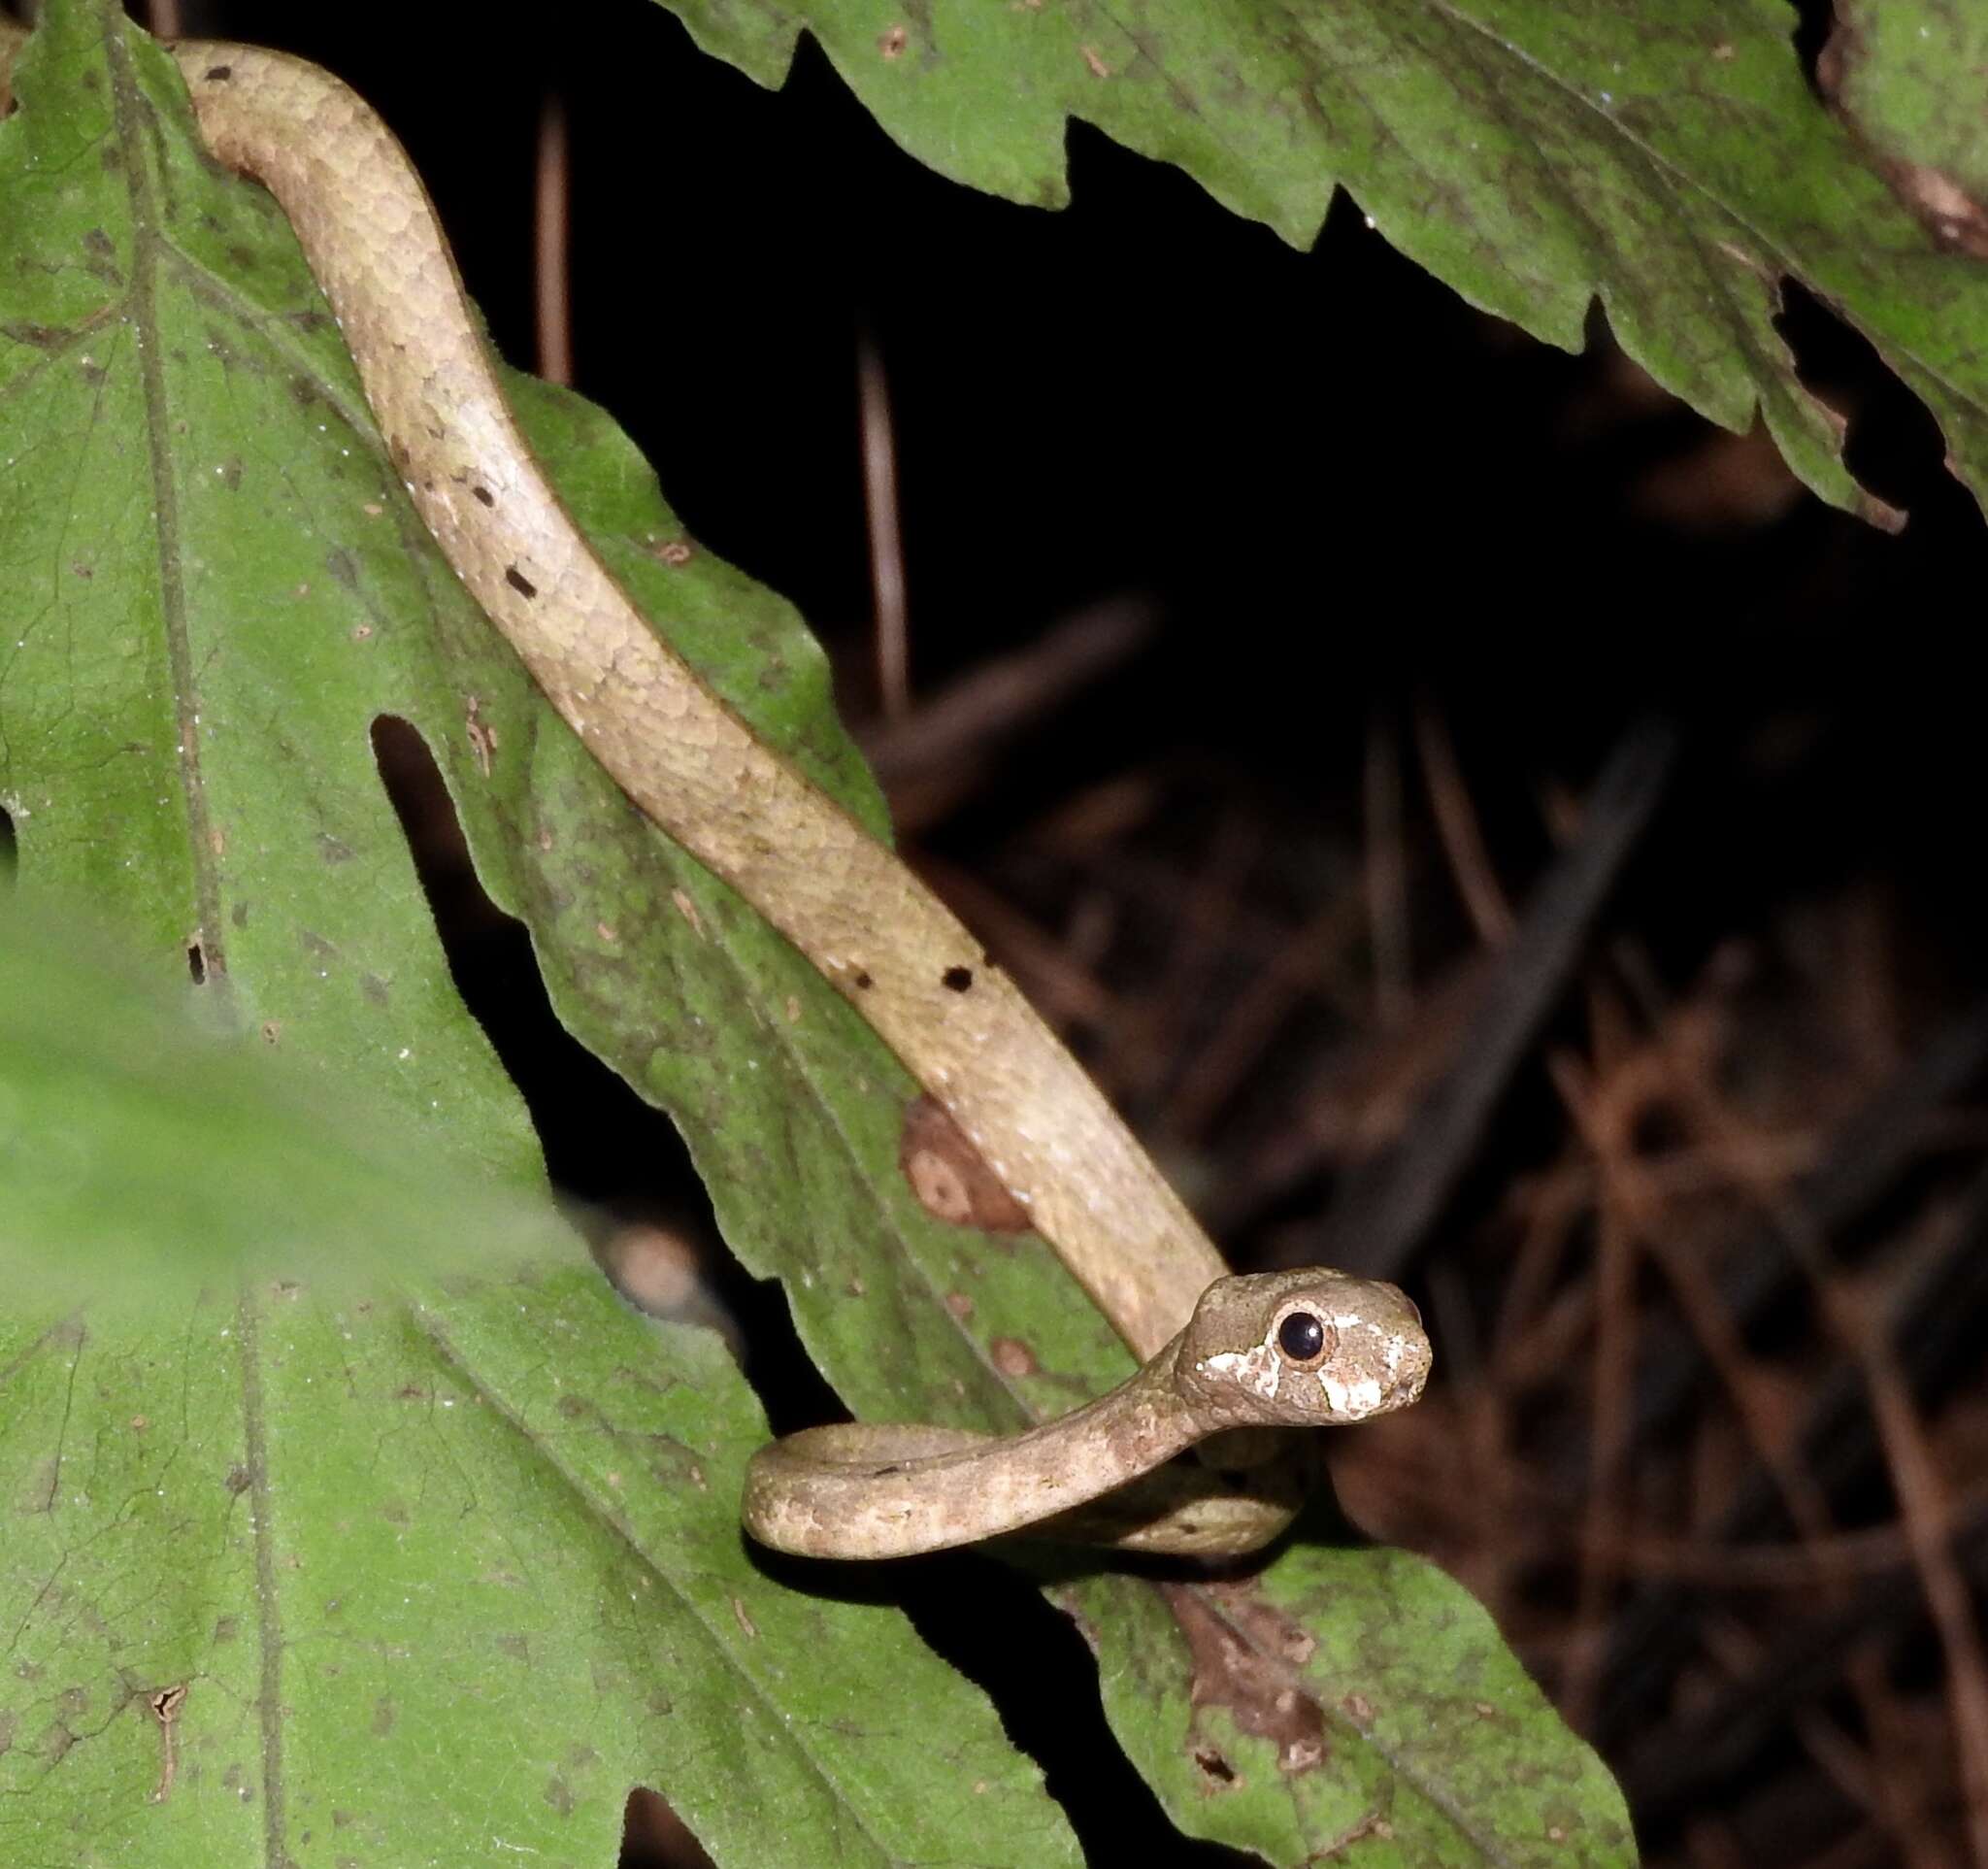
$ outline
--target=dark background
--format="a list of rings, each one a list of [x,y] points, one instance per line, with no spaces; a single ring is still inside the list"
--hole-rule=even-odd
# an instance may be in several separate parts
[[[1415,725],[1446,734],[1496,874],[1520,910],[1573,833],[1578,800],[1634,722],[1672,722],[1680,751],[1660,806],[1508,1070],[1407,1275],[1445,1344],[1437,1390],[1341,1487],[1363,1523],[1433,1553],[1486,1595],[1526,1658],[1627,1782],[1653,1862],[1960,1862],[1951,1712],[1967,1656],[1928,1632],[1918,1573],[1898,1554],[1824,1590],[1773,1509],[1733,1536],[1793,1552],[1779,1585],[1713,1567],[1668,1600],[1654,1677],[1647,1672],[1652,1571],[1579,1555],[1596,1519],[1592,1414],[1615,1383],[1674,1381],[1671,1414],[1639,1423],[1604,1519],[1716,1554],[1722,1519],[1761,1479],[1764,1440],[1868,1451],[1813,1474],[1839,1527],[1892,1524],[1899,1493],[1827,1305],[1840,1278],[1882,1306],[1977,1256],[1972,1053],[1888,1118],[1981,995],[1976,693],[1963,672],[1983,559],[1980,516],[1943,470],[1938,433],[1858,337],[1794,285],[1782,326],[1805,380],[1847,417],[1851,465],[1911,522],[1890,538],[1800,493],[1761,439],[1723,437],[1651,386],[1593,318],[1588,352],[1566,357],[1475,312],[1388,249],[1342,195],[1309,253],[1226,214],[1184,178],[1071,126],[1072,207],[1052,215],[972,194],[901,155],[807,41],[779,94],[698,53],[675,18],[642,0],[543,9],[509,25],[488,6],[186,3],[183,29],[278,45],[329,66],[374,103],[409,147],[505,355],[534,360],[532,202],[542,112],[556,97],[569,123],[574,382],[625,425],[694,538],[794,599],[832,650],[850,720],[879,746],[857,406],[858,335],[873,337],[890,380],[917,698],[1119,603],[1146,621],[1141,645],[1074,696],[1044,698],[954,770],[917,762],[890,787],[935,883],[970,878],[1055,957],[1014,957],[1107,1082],[1248,1264],[1305,1255],[1361,1165],[1386,1161],[1471,1053],[1471,1014],[1508,990],[1450,880]],[[752,1372],[787,1422],[834,1406],[794,1370],[780,1308],[715,1256],[666,1127],[561,1038],[534,995],[524,945],[472,902],[416,771],[401,786],[458,972],[539,1115],[555,1176],[613,1212],[669,1219],[750,1335]],[[1197,1861],[1108,1751],[1081,1645],[1014,1579],[965,1558],[907,1580],[931,1639],[987,1685],[1098,1852]],[[1692,1168],[1706,1120],[1673,1085],[1637,1105],[1636,1069],[1709,1030],[1702,1081],[1800,1159],[1765,1194],[1714,1148],[1678,1207],[1635,1211],[1704,1274],[1772,1411],[1741,1430],[1675,1278],[1642,1257],[1609,1294],[1594,1285],[1610,1197],[1575,1216],[1563,1253],[1513,1297],[1539,1187],[1589,1170],[1626,1188],[1652,1159]],[[1929,1364],[1908,1328],[1891,1338],[1956,1512],[1980,1463],[1979,1291],[1960,1284],[1939,1304],[1956,1336]],[[1194,1093],[1250,987],[1333,920],[1347,926],[1226,1093],[1201,1108]],[[1812,1228],[1825,1270],[1805,1282],[1761,1225],[1764,1208],[1806,1210],[1844,1150],[1893,1168]],[[1619,1087],[1612,1146],[1570,1119],[1567,1084]],[[1400,865],[1396,949],[1365,910],[1377,866]],[[1454,1495],[1510,1495],[1508,1548]]]

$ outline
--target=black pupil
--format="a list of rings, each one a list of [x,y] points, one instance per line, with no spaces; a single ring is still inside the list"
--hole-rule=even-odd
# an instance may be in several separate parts
[[[1286,1356],[1298,1361],[1306,1361],[1317,1355],[1324,1346],[1325,1334],[1324,1325],[1317,1317],[1308,1312],[1298,1311],[1288,1315],[1279,1326],[1277,1340],[1280,1349]]]

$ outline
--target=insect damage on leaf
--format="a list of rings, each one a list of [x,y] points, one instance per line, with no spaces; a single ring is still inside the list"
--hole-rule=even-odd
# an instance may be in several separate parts
[[[1248,1585],[1223,1589],[1168,1585],[1161,1591],[1188,1645],[1193,1666],[1191,1701],[1195,1717],[1187,1739],[1211,1793],[1242,1783],[1242,1771],[1212,1743],[1202,1722],[1205,1710],[1219,1708],[1230,1715],[1240,1732],[1274,1743],[1278,1770],[1286,1774],[1309,1772],[1323,1763],[1330,1748],[1320,1703],[1301,1685],[1287,1656],[1298,1643],[1309,1642],[1302,1631],[1263,1604]]]
[[[900,1167],[915,1197],[927,1212],[947,1223],[1000,1233],[1025,1232],[1032,1225],[1027,1210],[1003,1184],[943,1106],[931,1097],[920,1095],[908,1105],[900,1141]]]

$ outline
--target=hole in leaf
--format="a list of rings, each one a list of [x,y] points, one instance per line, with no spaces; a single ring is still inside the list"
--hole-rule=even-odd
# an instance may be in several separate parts
[[[1784,277],[1779,283],[1781,309],[1773,322],[1789,347],[1798,378],[1805,387],[1843,417],[1846,426],[1843,460],[1854,477],[1882,500],[1911,516],[1909,538],[1980,541],[1982,520],[1973,501],[1947,466],[1945,442],[1928,406],[1891,370],[1874,346],[1795,279]]]
[[[190,978],[196,985],[205,984],[207,977],[207,966],[203,944],[197,939],[187,943],[186,953]]]
[[[1200,1749],[1194,1754],[1195,1763],[1204,1774],[1221,1784],[1232,1784],[1236,1776],[1234,1769],[1219,1752],[1211,1749]]]
[[[625,1808],[623,1837],[616,1869],[712,1869],[712,1859],[664,1798],[653,1790],[640,1786],[630,1792]]]
[[[748,1375],[763,1384],[762,1396],[780,1426],[826,1418],[837,1411],[797,1342],[778,1288],[748,1280],[718,1242],[709,1201],[674,1126],[568,1032],[553,1014],[526,926],[500,909],[481,888],[447,783],[419,732],[404,719],[382,715],[373,724],[372,741],[382,781],[401,823],[455,987],[525,1101],[554,1185],[584,1204],[578,1217],[605,1272],[640,1309],[655,1310],[653,1291],[672,1288],[686,1301],[669,1304],[671,1314],[732,1326],[746,1339]],[[666,1241],[679,1260],[664,1279],[623,1277],[616,1269]]]
[[[1833,0],[1792,0],[1793,10],[1797,17],[1791,39],[1803,72],[1811,89],[1818,89],[1818,64],[1834,24]]]
[[[17,865],[17,849],[13,818],[4,808],[0,808],[0,886],[10,885],[15,878]]]

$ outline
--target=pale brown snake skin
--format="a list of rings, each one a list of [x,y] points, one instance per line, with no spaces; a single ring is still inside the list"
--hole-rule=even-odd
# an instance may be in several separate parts
[[[1085,1074],[977,942],[887,849],[763,745],[657,637],[569,518],[504,402],[427,193],[389,130],[346,85],[314,65],[248,46],[187,42],[171,47],[208,147],[221,162],[262,183],[283,207],[354,357],[375,417],[409,495],[458,576],[596,758],[651,820],[739,890],[852,1003],[929,1093],[944,1106],[1145,1367],[1132,1382],[1075,1415],[1008,1440],[947,1430],[869,1426],[816,1429],[760,1452],[746,1483],[746,1526],[765,1543],[812,1555],[878,1556],[969,1542],[1016,1529],[1117,1487],[1209,1435],[1232,1427],[1351,1422],[1408,1404],[1421,1391],[1431,1354],[1416,1313],[1395,1288],[1323,1271],[1230,1278],[1221,1257]],[[1283,1527],[1290,1502],[1223,1497],[1133,1514],[1140,1548],[1210,1552],[1256,1549]],[[0,93],[24,33],[0,19]]]

